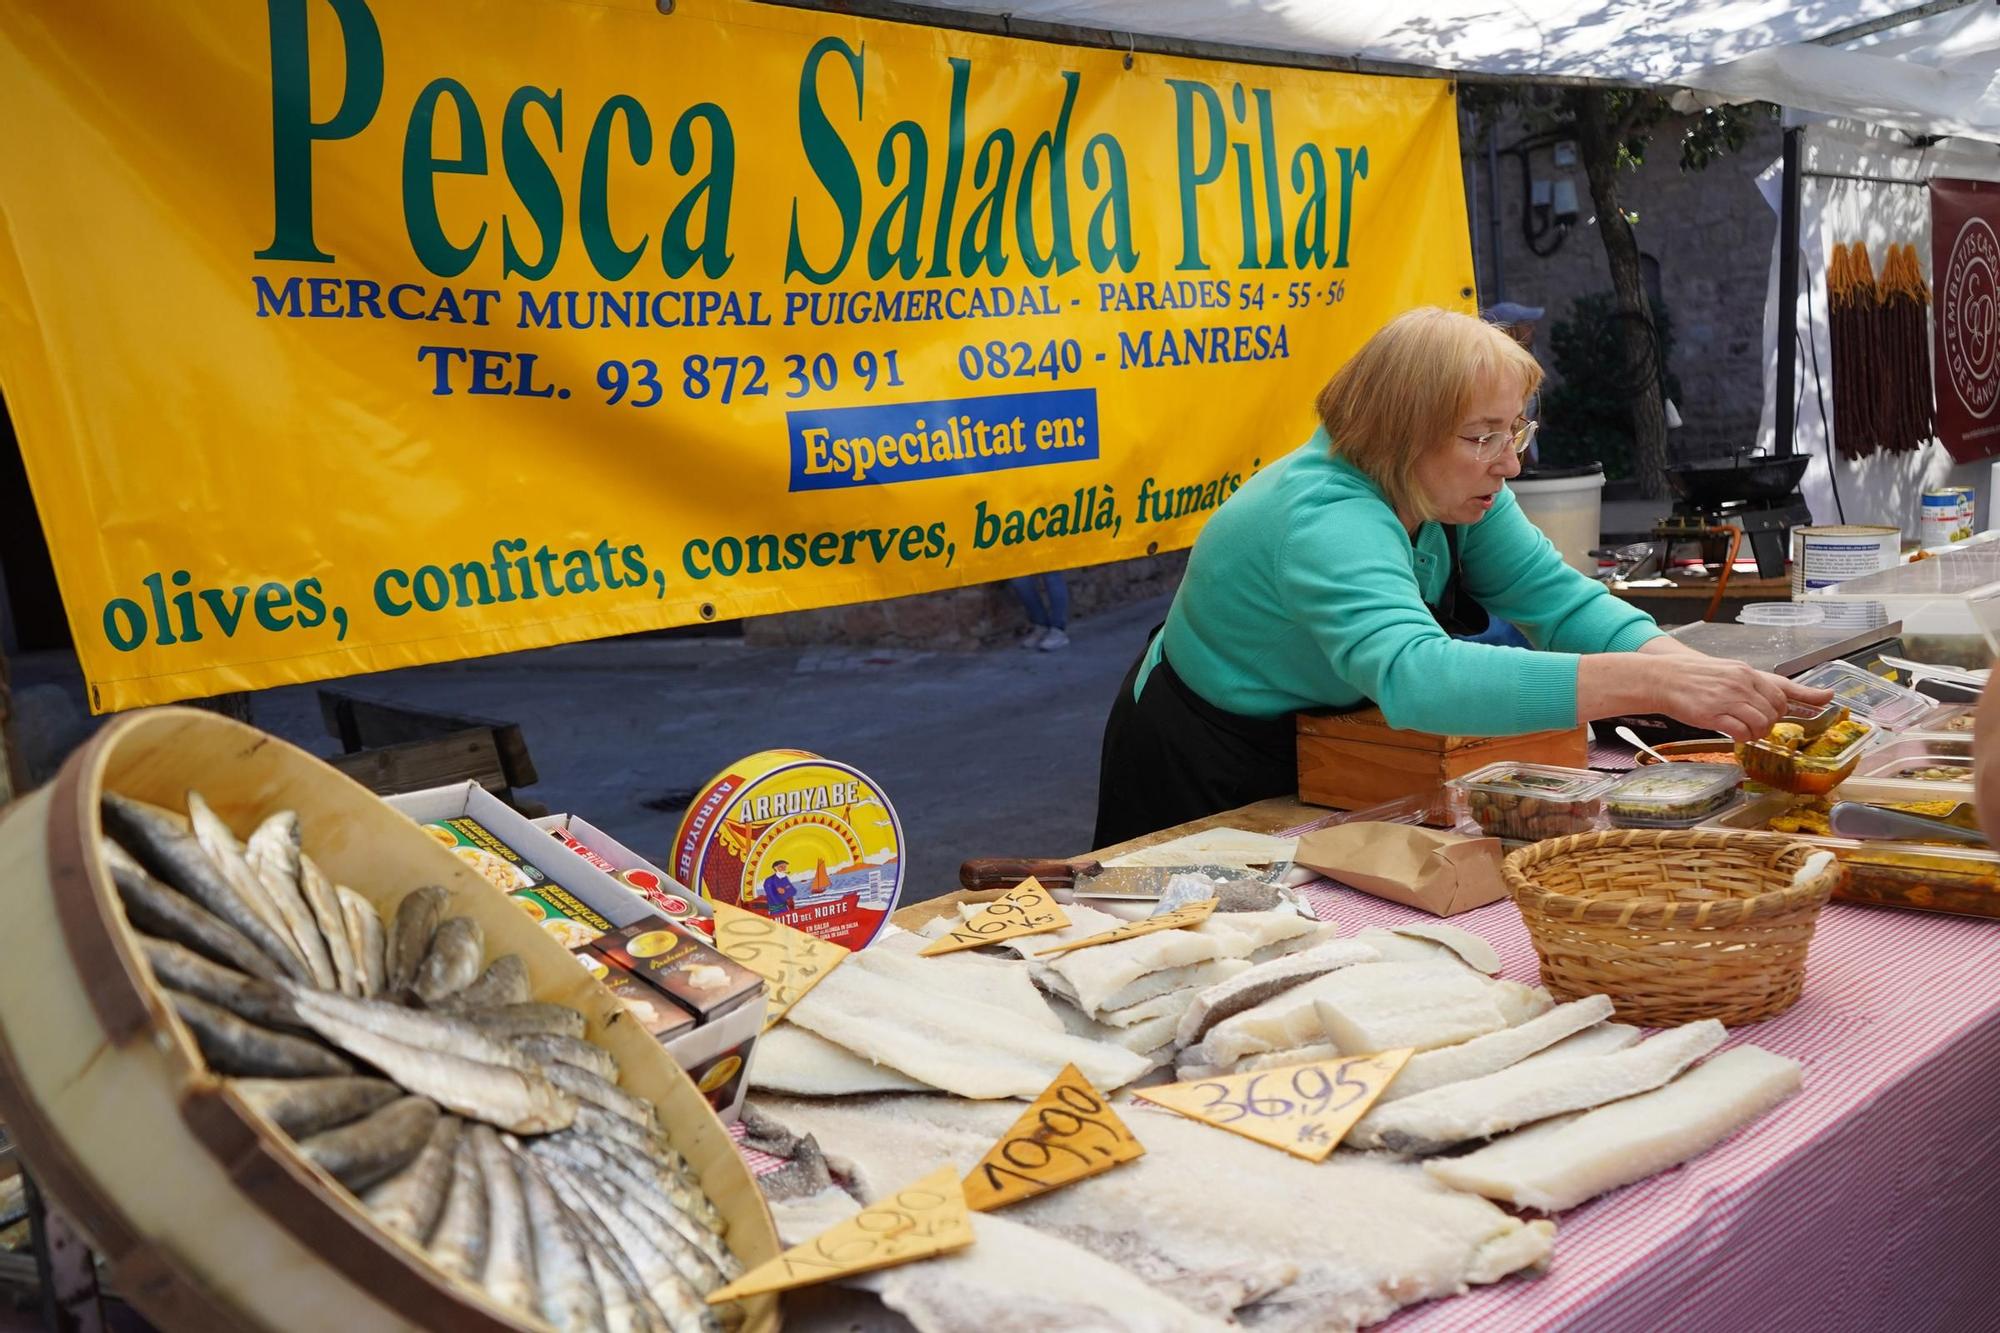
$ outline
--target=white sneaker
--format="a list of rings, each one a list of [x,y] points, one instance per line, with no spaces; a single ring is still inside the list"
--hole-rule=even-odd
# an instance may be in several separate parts
[[[1033,626],[1020,638],[1019,645],[1022,649],[1033,650],[1043,645],[1045,635],[1050,632],[1044,626]]]
[[[1064,630],[1057,628],[1050,628],[1037,646],[1040,651],[1055,651],[1069,646],[1071,640]]]

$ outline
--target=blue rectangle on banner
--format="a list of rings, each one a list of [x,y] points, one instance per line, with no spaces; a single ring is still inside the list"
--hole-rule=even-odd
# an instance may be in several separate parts
[[[788,411],[791,492],[861,487],[1098,458],[1097,403],[1095,389],[1066,389],[898,404]]]

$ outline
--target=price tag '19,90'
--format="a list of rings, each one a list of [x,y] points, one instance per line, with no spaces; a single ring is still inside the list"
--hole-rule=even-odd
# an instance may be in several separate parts
[[[1030,877],[1018,886],[987,905],[984,910],[920,951],[923,956],[932,956],[996,943],[1010,939],[1062,929],[1071,924],[1068,915],[1037,880]]]
[[[764,979],[768,1006],[765,1029],[777,1023],[808,990],[849,955],[849,950],[830,941],[823,940],[758,913],[726,903],[714,902],[715,946],[721,953]]]
[[[1137,1090],[1133,1094],[1204,1123],[1257,1140],[1314,1162],[1322,1161],[1375,1102],[1413,1052],[1406,1047],[1389,1051]]]
[[[1218,900],[1211,897],[1172,911],[1145,918],[1090,937],[1037,951],[1037,957],[1058,954],[1082,948],[1110,943],[1163,930],[1199,926],[1213,914]]]
[[[784,1252],[706,1297],[709,1304],[815,1284],[860,1272],[871,1271],[967,1247],[975,1241],[963,1189],[954,1169],[947,1166],[813,1238]]]
[[[1104,1171],[1143,1155],[1146,1151],[1074,1064],[1068,1065],[964,1180],[967,1203],[974,1211],[988,1211]]]

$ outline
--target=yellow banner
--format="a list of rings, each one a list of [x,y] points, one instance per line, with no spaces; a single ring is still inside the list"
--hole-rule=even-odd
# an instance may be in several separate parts
[[[899,595],[1181,548],[1244,477],[1305,438],[1314,391],[1370,330],[1415,303],[1466,304],[1472,285],[1452,91],[1447,83],[1224,65],[999,39],[728,0],[438,0],[205,0],[199,4],[0,0],[0,370],[96,709],[115,709],[694,622]]]

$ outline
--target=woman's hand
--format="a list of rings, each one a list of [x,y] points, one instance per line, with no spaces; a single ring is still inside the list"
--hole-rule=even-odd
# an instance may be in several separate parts
[[[1584,657],[1579,670],[1578,695],[1580,717],[1592,719],[1636,712],[1663,713],[1689,725],[1716,730],[1738,740],[1753,740],[1766,734],[1793,703],[1818,709],[1833,699],[1831,690],[1807,688],[1783,677],[1731,660],[1712,657],[1694,650],[1601,654]]]

